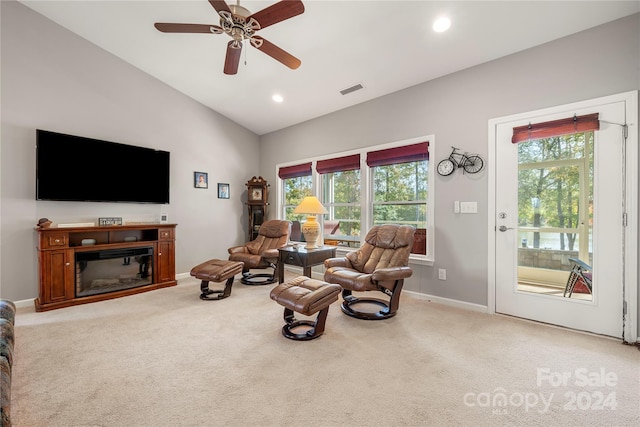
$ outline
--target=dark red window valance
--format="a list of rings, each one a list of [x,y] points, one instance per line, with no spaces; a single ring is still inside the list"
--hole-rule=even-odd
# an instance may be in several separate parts
[[[369,167],[380,166],[426,160],[429,158],[428,151],[429,142],[423,142],[421,143],[381,150],[368,152],[367,155],[367,164]]]
[[[348,156],[318,161],[316,165],[316,169],[318,173],[323,174],[335,172],[347,171],[360,169],[360,155],[358,154]]]
[[[298,165],[283,167],[279,168],[278,175],[281,179],[295,178],[298,177],[311,175],[312,171],[311,162],[303,164]]]
[[[575,133],[599,130],[600,126],[599,121],[599,113],[587,114],[589,115],[578,116],[557,120],[535,124],[531,124],[513,128],[512,144],[518,143],[524,141],[546,138]]]

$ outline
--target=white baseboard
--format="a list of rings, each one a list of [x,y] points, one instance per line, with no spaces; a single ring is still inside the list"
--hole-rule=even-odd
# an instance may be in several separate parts
[[[417,299],[421,299],[440,304],[452,307],[464,309],[476,312],[484,313],[488,313],[488,307],[484,305],[477,304],[435,296],[421,293],[413,291],[403,290],[402,293],[405,294],[405,293]]]
[[[33,307],[35,307],[35,298],[31,298],[33,299],[28,299],[16,301],[14,301],[16,308]]]

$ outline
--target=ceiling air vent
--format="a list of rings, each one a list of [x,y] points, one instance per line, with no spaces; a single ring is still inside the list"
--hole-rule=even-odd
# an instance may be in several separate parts
[[[362,84],[357,84],[353,86],[342,90],[339,92],[343,95],[346,95],[355,91],[363,89],[363,88]]]

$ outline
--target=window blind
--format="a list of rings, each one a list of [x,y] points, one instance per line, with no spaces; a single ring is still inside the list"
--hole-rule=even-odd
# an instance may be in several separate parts
[[[600,126],[599,119],[599,112],[587,115],[577,116],[551,121],[517,127],[513,128],[512,142],[514,144],[525,141],[546,138],[575,133],[599,130]]]
[[[351,155],[332,159],[321,160],[316,163],[316,169],[318,173],[323,174],[335,172],[347,171],[360,169],[360,155],[358,154]]]
[[[312,163],[308,162],[303,164],[291,166],[283,167],[279,168],[278,175],[281,179],[296,178],[296,177],[307,176],[312,174],[312,166],[311,168]]]
[[[429,159],[428,149],[429,141],[421,143],[387,149],[368,152],[366,162],[369,167],[381,166],[418,161],[427,160]]]

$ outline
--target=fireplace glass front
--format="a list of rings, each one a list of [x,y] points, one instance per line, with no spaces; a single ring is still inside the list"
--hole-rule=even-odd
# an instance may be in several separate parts
[[[82,252],[76,252],[76,297],[87,296],[112,292],[153,284],[153,247],[117,249]]]

